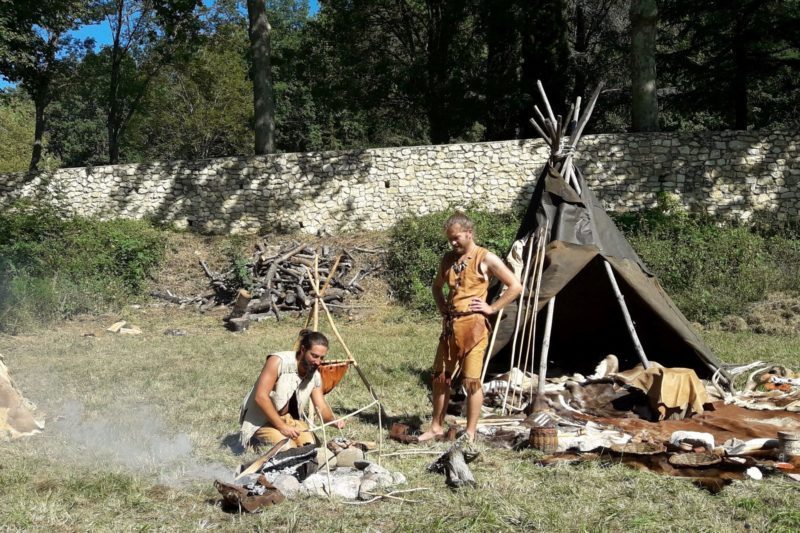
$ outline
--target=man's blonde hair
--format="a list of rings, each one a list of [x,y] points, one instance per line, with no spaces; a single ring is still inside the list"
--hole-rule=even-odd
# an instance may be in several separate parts
[[[456,212],[446,220],[444,224],[444,229],[445,231],[449,230],[452,226],[458,225],[464,230],[474,230],[474,223],[468,216],[461,212]]]

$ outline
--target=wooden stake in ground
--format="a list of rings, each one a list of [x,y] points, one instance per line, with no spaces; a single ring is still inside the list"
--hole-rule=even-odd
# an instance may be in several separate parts
[[[547,360],[549,352],[553,315],[555,303],[555,296],[553,296],[547,306],[547,311],[543,336],[542,348],[540,356],[539,377],[537,395],[533,407],[533,412],[539,412],[545,410],[547,406],[544,393],[545,387],[547,367]]]
[[[610,282],[614,291],[615,295],[623,314],[626,325],[638,355],[645,369],[650,368],[650,363],[644,351],[638,336],[636,332],[628,309],[623,296],[620,290],[610,265],[607,260],[603,262]]]

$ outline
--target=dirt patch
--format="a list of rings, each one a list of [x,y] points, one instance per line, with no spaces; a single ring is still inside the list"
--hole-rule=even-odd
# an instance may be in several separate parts
[[[757,333],[775,335],[792,335],[800,333],[800,295],[796,295],[784,293],[774,293],[767,296],[767,300],[751,304],[742,316],[730,315],[723,318],[718,325],[719,329],[733,332],[750,331]]]

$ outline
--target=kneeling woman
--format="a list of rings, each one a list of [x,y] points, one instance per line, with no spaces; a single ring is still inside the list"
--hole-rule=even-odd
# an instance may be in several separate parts
[[[242,445],[249,447],[261,444],[273,445],[285,438],[292,440],[288,447],[301,446],[314,442],[314,437],[305,423],[301,421],[301,414],[307,411],[309,398],[325,422],[334,421],[334,416],[322,393],[322,381],[318,369],[328,351],[328,339],[321,333],[303,329],[299,335],[299,346],[297,352],[287,351],[270,354],[255,384],[244,400],[239,419],[241,425],[240,436]],[[341,429],[344,425],[344,421],[339,421],[335,426]]]

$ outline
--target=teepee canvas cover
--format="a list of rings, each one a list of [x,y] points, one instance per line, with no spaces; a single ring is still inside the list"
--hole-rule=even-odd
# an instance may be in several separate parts
[[[632,367],[644,359],[635,346],[634,336],[638,336],[646,358],[664,366],[691,368],[702,378],[710,378],[719,368],[719,363],[663,289],[604,210],[586,183],[579,169],[572,164],[574,150],[599,92],[599,86],[583,118],[562,129],[562,120],[541,120],[552,125],[545,139],[551,142],[552,155],[538,179],[528,208],[516,237],[526,253],[518,254],[525,259],[529,247],[535,246],[536,234],[543,235],[547,243],[538,299],[531,299],[530,321],[539,313],[532,350],[536,360],[540,357],[544,330],[546,305],[554,298],[548,357],[549,374],[578,372],[588,375],[607,354],[614,354],[619,358],[621,371]],[[499,323],[491,368],[499,371],[508,370],[519,303],[525,305],[527,293],[534,288],[533,272],[531,267],[524,295],[507,307]],[[615,279],[624,300],[622,306],[613,288],[611,278]],[[633,324],[627,324],[622,307],[626,306]],[[573,130],[570,141],[564,148],[569,129]],[[721,370],[723,383],[730,378]],[[546,233],[536,232],[540,228],[547,228]],[[629,325],[635,330],[633,337]]]

